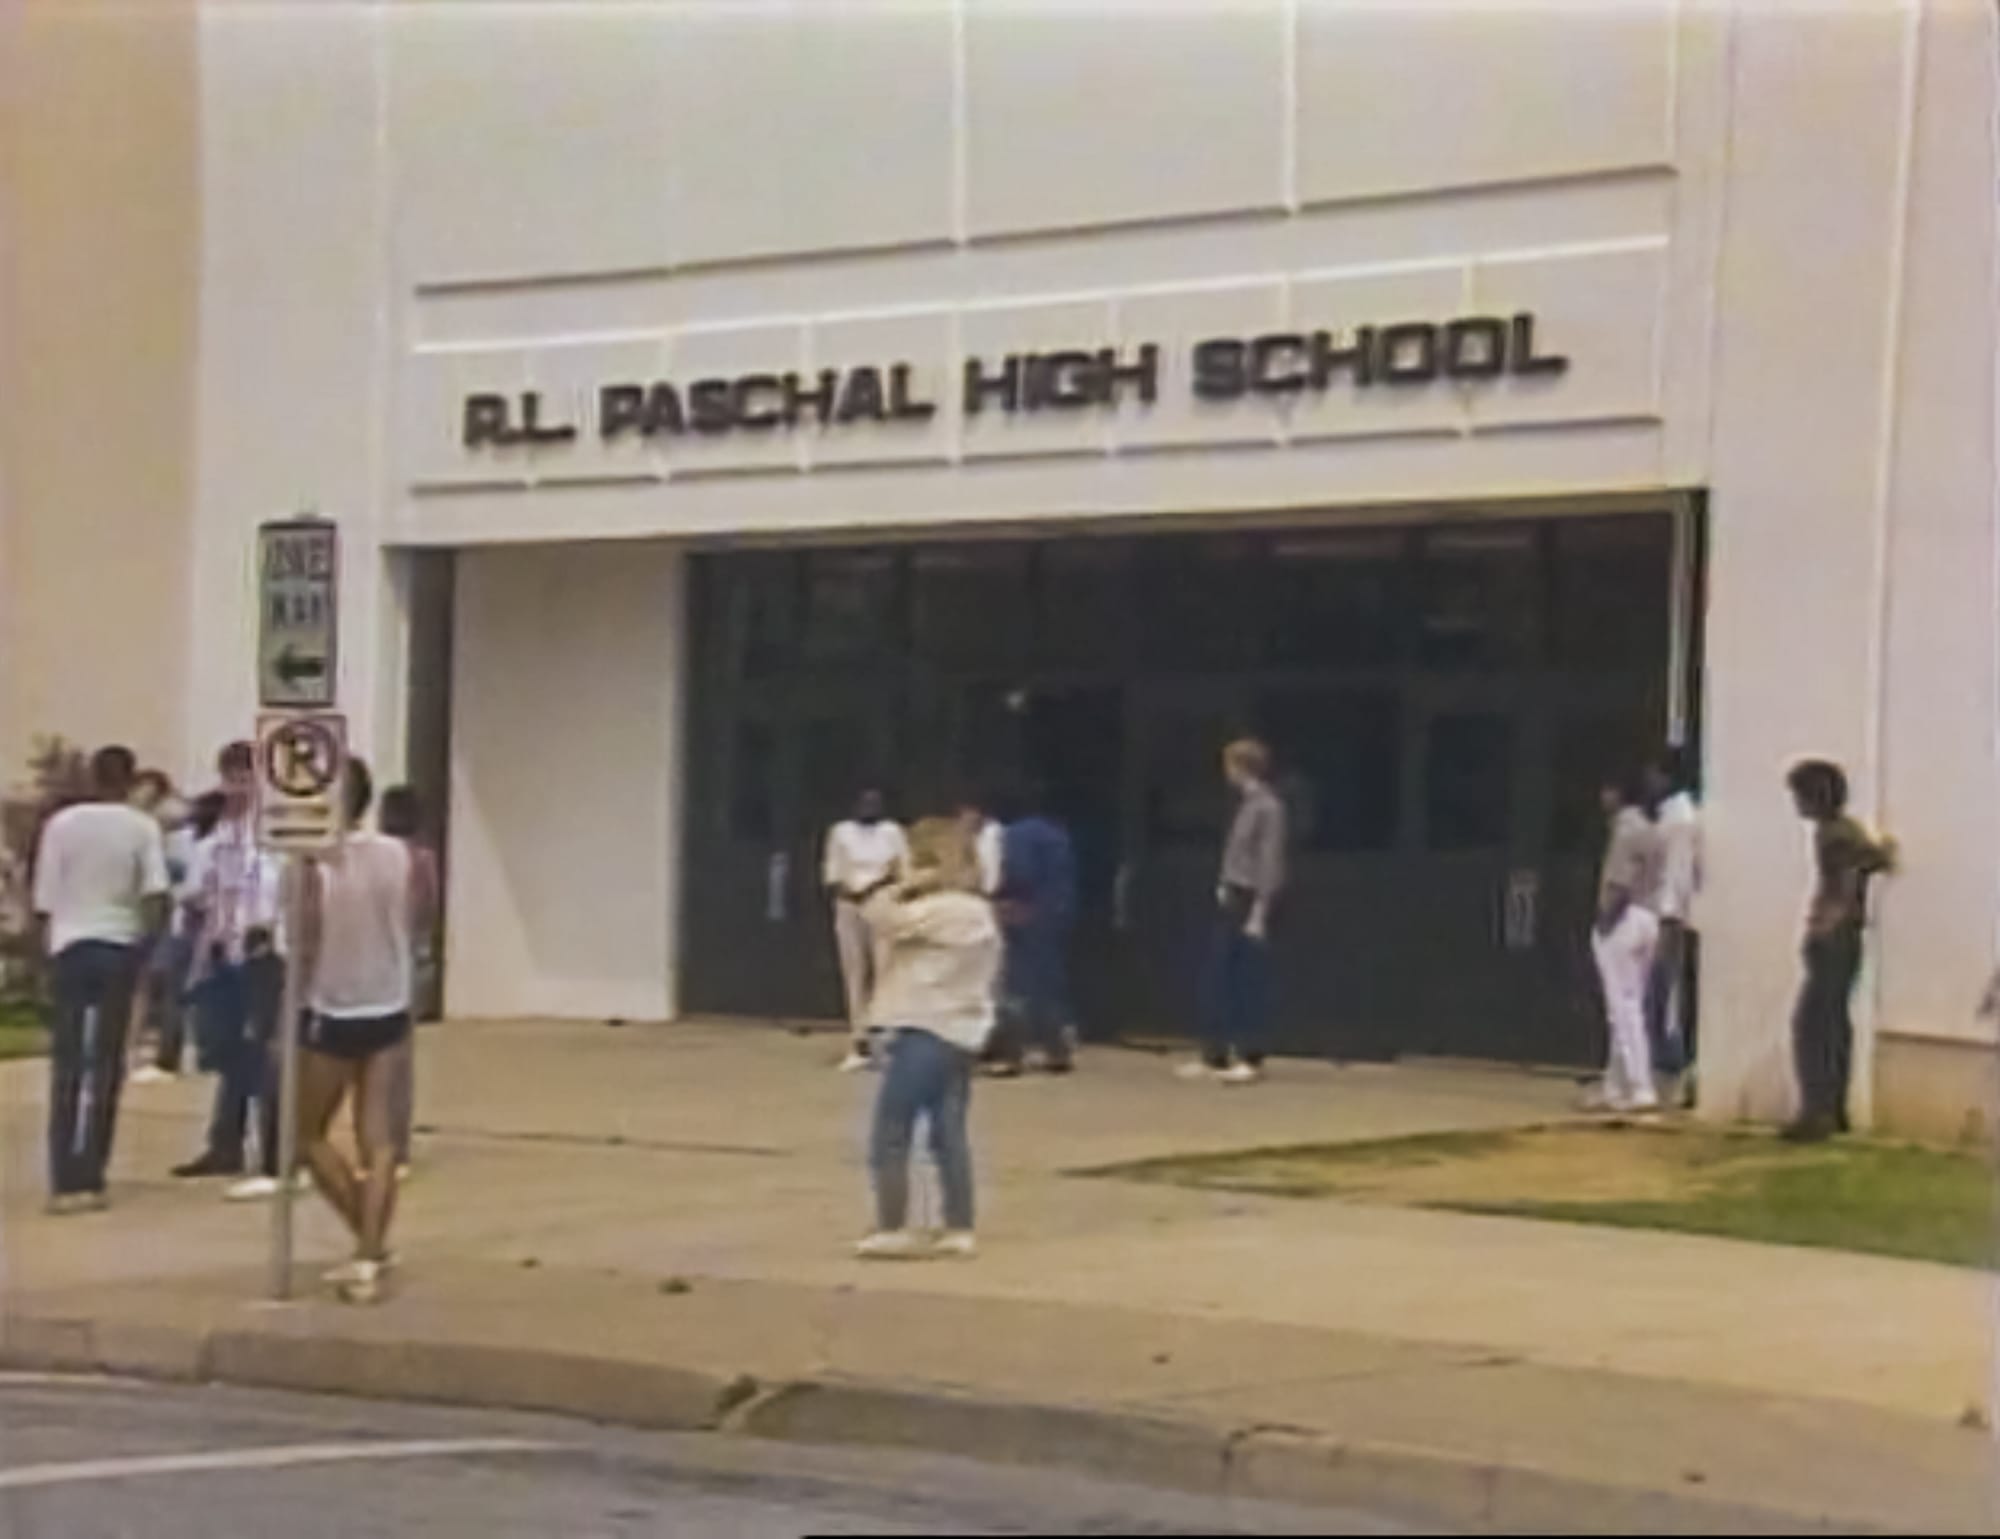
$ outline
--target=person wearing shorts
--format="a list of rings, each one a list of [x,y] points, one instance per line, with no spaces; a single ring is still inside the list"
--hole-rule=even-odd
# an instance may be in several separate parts
[[[414,940],[423,896],[408,844],[361,826],[374,792],[366,764],[357,758],[348,760],[344,787],[348,832],[338,850],[317,866],[317,879],[306,883],[301,958],[308,993],[298,1104],[304,1161],[317,1187],[355,1236],[355,1256],[327,1277],[347,1302],[371,1303],[378,1299],[390,1258],[387,1241],[395,1204],[397,1144],[395,1089],[410,1053]],[[350,1162],[328,1137],[335,1117],[348,1099],[353,1100],[358,1164]]]

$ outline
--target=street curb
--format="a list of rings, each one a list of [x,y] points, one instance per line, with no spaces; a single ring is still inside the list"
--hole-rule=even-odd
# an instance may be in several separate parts
[[[229,1385],[557,1414],[610,1424],[811,1444],[889,1447],[1033,1467],[1051,1467],[1190,1493],[1359,1509],[1450,1528],[1508,1532],[1634,1532],[1716,1534],[1889,1531],[1819,1513],[1803,1514],[1728,1502],[1696,1491],[1616,1486],[1526,1467],[1384,1444],[1344,1442],[1300,1429],[1166,1420],[1137,1410],[1091,1409],[989,1399],[885,1382],[830,1378],[772,1384],[632,1361],[540,1349],[390,1340],[291,1331],[144,1325],[60,1316],[0,1315],[0,1367],[17,1371],[114,1375],[146,1380]]]

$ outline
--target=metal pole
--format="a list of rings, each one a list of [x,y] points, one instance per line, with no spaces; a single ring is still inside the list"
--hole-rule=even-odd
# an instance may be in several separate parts
[[[283,887],[284,928],[287,946],[279,1026],[277,1190],[273,1197],[269,1285],[271,1299],[282,1302],[290,1299],[293,1247],[294,1172],[297,1161],[299,1026],[303,988],[300,960],[306,882],[314,879],[316,861],[311,855],[301,855],[287,865]]]

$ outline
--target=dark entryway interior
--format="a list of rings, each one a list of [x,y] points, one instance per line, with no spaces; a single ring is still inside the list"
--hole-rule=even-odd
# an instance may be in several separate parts
[[[1249,731],[1272,743],[1293,821],[1293,872],[1277,931],[1280,1037],[1289,1051],[1368,1059],[1418,1052],[1575,1064],[1598,1056],[1602,1035],[1585,938],[1601,824],[1595,793],[1603,774],[1660,744],[1690,670],[1671,667],[1675,565],[1693,549],[1692,513],[1665,511],[1384,527],[1291,527],[1248,532],[1013,539],[704,554],[696,558],[684,989],[692,1011],[830,1017],[840,997],[817,879],[820,837],[864,782],[883,782],[903,815],[945,808],[958,791],[1029,773],[1046,781],[1078,844],[1083,890],[1075,990],[1086,1035],[1184,1033],[1226,808],[1216,759],[1224,741]]]

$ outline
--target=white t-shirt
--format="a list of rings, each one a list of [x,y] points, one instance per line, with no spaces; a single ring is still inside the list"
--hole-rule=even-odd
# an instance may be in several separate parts
[[[1003,878],[1003,830],[1000,823],[990,819],[983,822],[975,838],[975,850],[982,890],[988,897],[997,894]]]
[[[892,820],[882,819],[870,825],[854,820],[841,821],[830,830],[826,843],[823,865],[823,885],[857,897],[877,884],[893,872],[908,853],[903,829]]]
[[[1664,867],[1661,876],[1659,913],[1661,917],[1688,922],[1692,920],[1695,901],[1701,882],[1701,833],[1698,808],[1689,793],[1679,792],[1668,798],[1660,808],[1658,826],[1664,850]]]
[[[34,908],[50,921],[49,950],[52,956],[81,941],[100,941],[133,945],[144,936],[144,900],[167,892],[169,887],[161,831],[155,818],[121,803],[87,803],[66,808],[49,821],[41,837],[35,877]]]
[[[318,866],[321,906],[318,956],[309,993],[313,1011],[334,1018],[377,1017],[409,1010],[412,996],[412,857],[405,841],[367,831],[350,833],[339,850]]]

